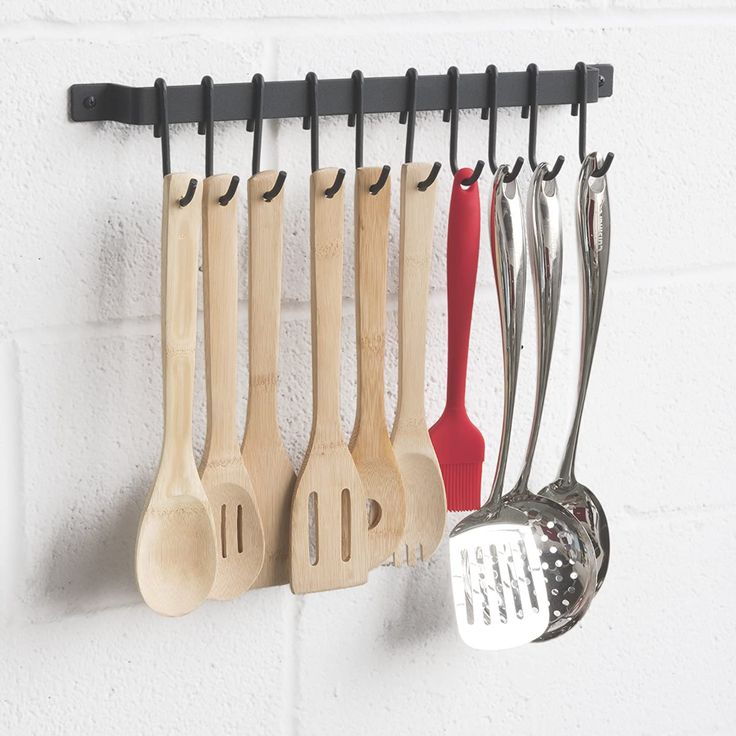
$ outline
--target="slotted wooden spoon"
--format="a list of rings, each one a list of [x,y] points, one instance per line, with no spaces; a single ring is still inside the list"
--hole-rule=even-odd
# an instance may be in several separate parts
[[[399,376],[397,411],[392,432],[392,441],[406,492],[406,522],[404,534],[394,553],[394,564],[415,564],[417,560],[426,560],[433,554],[442,539],[446,516],[445,490],[439,463],[429,436],[425,412],[425,366],[427,319],[427,305],[432,247],[434,211],[436,199],[436,180],[423,192],[417,185],[426,180],[432,168],[430,163],[406,163],[402,166],[401,190],[399,288]]]
[[[209,598],[230,599],[249,589],[263,565],[265,545],[262,524],[255,500],[252,483],[242,459],[238,434],[236,430],[238,301],[237,296],[238,268],[237,245],[237,197],[232,197],[224,206],[220,200],[228,189],[232,175],[218,175],[205,178],[203,188],[203,219],[204,245],[203,249],[205,345],[208,413],[206,444],[200,468],[202,482],[211,506],[218,531],[217,573]]]
[[[140,520],[136,544],[136,574],[138,586],[145,601],[154,611],[171,616],[184,615],[200,605],[207,596],[215,579],[217,557],[215,531],[208,501],[198,474],[192,447],[192,414],[196,328],[198,249],[201,219],[201,186],[197,187],[190,203],[183,207],[178,203],[188,190],[192,175],[178,173],[164,176],[162,240],[162,346],[164,397],[164,432],[163,447],[157,476]]]
[[[270,201],[264,200],[264,194],[272,190],[278,176],[277,171],[263,171],[248,179],[249,254],[249,384],[246,427],[241,454],[252,480],[264,529],[266,550],[263,566],[253,587],[280,585],[289,582],[289,528],[290,510],[296,475],[285,449],[278,425],[277,411],[278,355],[281,286],[283,189]]]
[[[310,234],[311,270],[313,417],[311,437],[297,482],[291,510],[290,586],[295,594],[347,587],[364,583],[368,577],[366,499],[359,474],[343,437],[339,407],[340,389],[340,359],[344,208],[344,186],[330,198],[324,192],[336,180],[337,168],[315,170],[310,177]],[[310,525],[314,544],[310,553]]]
[[[369,190],[381,173],[381,167],[361,167],[356,170],[355,193],[355,247],[357,378],[357,408],[350,449],[361,479],[366,496],[378,506],[372,505],[369,517],[368,544],[368,564],[370,568],[376,567],[392,555],[403,535],[406,515],[404,486],[388,432],[385,413],[384,355],[388,236],[391,194],[390,178],[375,195]]]

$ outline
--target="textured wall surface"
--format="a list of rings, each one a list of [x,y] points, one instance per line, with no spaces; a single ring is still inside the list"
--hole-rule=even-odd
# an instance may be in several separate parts
[[[732,734],[734,718],[734,533],[736,308],[736,262],[731,214],[736,86],[720,73],[734,64],[736,3],[687,0],[422,0],[234,2],[27,0],[0,9],[2,254],[0,299],[0,731],[4,734],[237,734],[299,736],[334,734]],[[67,86],[74,82],[195,83],[207,72],[218,82],[247,80],[258,70],[268,79],[346,76],[357,66],[369,75],[444,72],[451,63],[475,73],[493,61],[503,70],[572,67],[579,59],[616,65],[615,94],[589,110],[589,145],[617,152],[610,179],[614,233],[607,299],[579,452],[578,475],[598,492],[610,516],[614,549],[608,581],[583,623],[558,641],[497,654],[465,649],[454,632],[446,543],[431,562],[412,569],[378,568],[363,588],[296,598],[285,588],[254,591],[231,603],[208,603],[180,621],[160,618],[141,604],[131,565],[138,515],[157,466],[162,425],[159,343],[160,163],[152,131],[111,124],[71,124],[67,118]],[[287,168],[280,414],[287,447],[298,465],[308,438],[311,408],[308,284],[308,136],[296,120],[267,125],[263,164]],[[533,484],[540,487],[556,474],[574,401],[578,354],[579,310],[573,219],[577,121],[567,107],[540,112],[539,158],[568,155],[561,175],[567,248],[558,337]],[[468,400],[487,439],[486,491],[495,465],[501,406],[501,357],[487,230],[484,224]],[[445,339],[444,245],[450,180],[447,164],[440,178],[430,306],[426,408],[434,420],[444,403]],[[343,415],[346,432],[353,423],[355,386],[352,224],[346,225]],[[519,471],[530,417],[534,375],[534,323],[527,319],[510,477]],[[401,163],[404,130],[393,116],[366,120],[365,164]],[[241,123],[216,128],[216,169],[249,175],[251,137]],[[387,369],[388,415],[395,407],[398,180],[394,177]],[[415,159],[447,159],[448,128],[437,113],[419,116]],[[352,132],[341,117],[321,124],[323,165],[352,165]],[[203,169],[203,143],[192,125],[172,132],[173,169]],[[526,126],[515,109],[499,115],[499,154],[505,159],[525,152]],[[486,128],[476,112],[460,116],[460,161],[486,156]],[[198,454],[204,434],[203,370],[200,353],[195,417]],[[245,344],[241,346],[241,422],[245,406]],[[484,217],[491,178],[481,179]],[[241,302],[241,338],[246,336],[247,310]]]

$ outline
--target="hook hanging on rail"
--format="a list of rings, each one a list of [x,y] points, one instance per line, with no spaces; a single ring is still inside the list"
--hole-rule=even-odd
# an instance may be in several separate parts
[[[168,89],[165,81],[162,77],[155,80],[154,86],[157,93],[158,109],[158,121],[154,126],[153,135],[157,138],[161,138],[162,168],[164,177],[168,176],[171,172],[169,127],[168,104]],[[187,206],[192,200],[196,191],[197,185],[197,179],[191,178],[186,193],[178,202],[181,207]]]
[[[585,63],[581,61],[576,64],[575,69],[577,73],[578,95],[578,102],[574,103],[571,108],[571,114],[574,116],[578,115],[579,108],[579,134],[578,145],[581,164],[586,157],[587,119],[587,75],[588,69]],[[609,170],[614,158],[614,154],[610,152],[605,156],[603,164],[592,172],[591,176],[595,178],[599,178],[605,175]]]
[[[527,69],[528,79],[528,96],[530,104],[522,106],[521,117],[530,119],[529,130],[528,160],[533,171],[537,168],[536,150],[537,138],[538,116],[538,90],[539,70],[537,65],[533,63],[528,65]],[[546,182],[555,178],[561,169],[566,157],[562,155],[558,156],[552,169],[545,174],[543,178]]]
[[[450,134],[450,161],[452,173],[456,174],[458,170],[457,159],[458,130],[459,116],[459,72],[457,67],[453,66],[448,69],[448,73],[450,84],[450,101],[449,108],[444,110],[443,117],[444,122],[450,122],[451,127]],[[469,177],[461,182],[463,186],[469,187],[477,181],[481,175],[484,164],[483,160],[478,160],[472,173]]]
[[[202,78],[201,83],[204,93],[204,115],[198,126],[198,133],[205,136],[205,174],[207,178],[214,174],[214,135],[214,84],[211,76],[207,75]],[[239,176],[232,176],[227,192],[218,199],[220,206],[226,206],[236,193],[239,183]]]
[[[311,154],[311,171],[313,172],[319,169],[319,126],[318,103],[318,80],[317,76],[314,72],[310,72],[306,75],[306,79],[308,86],[308,100],[309,114],[303,118],[303,129],[310,130]],[[345,175],[345,169],[340,168],[332,185],[324,191],[326,197],[330,198],[334,197],[342,185]]]
[[[405,154],[405,163],[411,163],[413,159],[413,154],[416,119],[416,88],[418,76],[416,68],[409,68],[406,73],[407,83],[407,106],[405,110],[400,113],[399,120],[400,124],[407,124]],[[421,191],[426,191],[435,181],[441,169],[441,162],[435,161],[431,170],[427,178],[417,184],[417,188]]]
[[[247,130],[254,133],[253,142],[252,165],[252,176],[260,172],[260,166],[262,143],[263,111],[264,103],[264,90],[265,84],[264,77],[258,73],[253,76],[252,81],[254,89],[254,117],[247,120],[246,125]],[[283,187],[287,175],[285,171],[280,170],[273,188],[261,195],[266,202],[272,201],[280,192]]]
[[[355,127],[355,169],[363,167],[364,110],[363,94],[364,84],[364,76],[361,70],[355,70],[351,76],[353,83],[353,101],[355,112],[348,115],[347,123],[349,127]],[[390,173],[390,165],[384,165],[377,181],[369,186],[369,192],[373,195],[378,194],[386,183]]]
[[[488,84],[488,101],[489,107],[483,108],[481,112],[481,119],[489,119],[488,156],[489,165],[494,175],[498,169],[496,161],[497,125],[498,102],[497,89],[498,71],[496,66],[492,64],[486,68],[486,72]],[[523,157],[518,156],[513,167],[504,177],[503,181],[508,184],[514,181],[518,176],[523,166],[524,161]]]

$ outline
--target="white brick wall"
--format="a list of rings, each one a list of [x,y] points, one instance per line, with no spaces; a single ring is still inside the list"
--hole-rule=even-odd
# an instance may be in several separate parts
[[[272,736],[359,734],[712,734],[733,732],[736,586],[733,581],[736,402],[732,376],[736,359],[736,263],[731,215],[736,2],[683,0],[485,0],[403,0],[286,2],[27,0],[0,9],[2,254],[0,297],[0,734],[253,734]],[[411,570],[379,569],[363,588],[296,599],[285,589],[258,590],[230,603],[209,603],[181,621],[159,618],[141,603],[132,577],[136,521],[157,464],[161,431],[159,335],[160,150],[149,129],[67,122],[67,86],[73,82],[192,83],[208,72],[218,82],[247,80],[258,70],[268,79],[348,75],[358,65],[366,75],[441,72],[450,64],[478,72],[491,62],[508,71],[535,61],[543,68],[572,67],[577,60],[612,62],[616,69],[615,96],[589,109],[590,144],[617,152],[612,174],[613,252],[606,308],[581,441],[579,473],[603,498],[613,529],[614,557],[606,585],[587,618],[574,632],[550,644],[490,655],[465,649],[454,632],[445,547],[430,564]],[[308,136],[296,121],[267,125],[263,162],[288,169],[280,417],[293,462],[301,461],[310,424],[307,244]],[[566,208],[567,252],[559,334],[534,483],[551,480],[557,468],[574,395],[578,348],[578,307],[573,218],[577,121],[562,107],[540,113],[540,155],[567,154],[561,180]],[[501,410],[499,335],[485,228],[472,345],[469,398],[488,442],[487,485],[492,477]],[[443,403],[445,322],[443,253],[450,177],[442,172],[432,282],[427,406],[436,417]],[[366,121],[366,163],[401,163],[404,130],[394,117]],[[216,127],[216,169],[249,175],[251,138],[240,123]],[[519,469],[531,409],[534,327],[528,319],[519,409],[512,451],[512,474]],[[347,431],[354,413],[352,246],[347,247],[343,414]],[[394,180],[388,393],[391,414],[395,400],[398,181]],[[416,159],[446,159],[448,130],[437,113],[419,116]],[[352,132],[340,118],[321,124],[324,165],[352,163]],[[203,168],[203,140],[187,125],[172,136],[173,168]],[[499,115],[500,155],[524,153],[527,128],[515,109]],[[485,155],[486,126],[470,113],[461,115],[460,159],[470,161]],[[195,434],[198,452],[204,439],[201,356]],[[490,177],[481,181],[485,216]],[[241,420],[247,380],[241,375]]]

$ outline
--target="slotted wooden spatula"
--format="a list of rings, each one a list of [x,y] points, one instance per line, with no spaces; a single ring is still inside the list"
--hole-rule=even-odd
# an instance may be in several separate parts
[[[208,501],[198,474],[192,447],[192,413],[196,330],[198,249],[201,220],[201,186],[196,187],[193,198],[184,208],[179,204],[188,189],[193,176],[179,173],[165,175],[164,182],[162,239],[162,348],[164,391],[164,432],[163,447],[157,476],[139,523],[136,547],[136,577],[143,599],[154,610],[165,615],[178,616],[190,612],[205,600],[215,579],[217,554],[214,527]]]
[[[394,565],[429,559],[440,543],[444,530],[446,515],[445,489],[439,464],[428,431],[425,410],[425,366],[427,319],[427,305],[432,248],[433,226],[437,187],[435,181],[423,192],[417,185],[426,180],[432,168],[430,163],[404,163],[401,174],[400,252],[399,271],[399,376],[397,411],[392,432],[392,440],[406,492],[406,522],[404,534],[394,553]]]
[[[372,507],[369,519],[368,544],[368,566],[373,568],[389,558],[401,540],[405,525],[405,491],[387,427],[385,414],[384,353],[388,240],[388,224],[391,197],[390,178],[375,195],[369,190],[381,173],[381,167],[361,167],[356,170],[355,195],[356,338],[358,365],[358,402],[350,449],[361,479],[366,496],[377,505]]]
[[[219,599],[230,599],[249,589],[261,569],[265,549],[263,529],[250,478],[243,463],[236,426],[237,386],[237,292],[238,270],[237,243],[237,197],[233,197],[223,206],[221,198],[229,188],[232,175],[218,175],[205,178],[203,189],[205,343],[208,415],[206,444],[200,468],[202,482],[212,508],[217,530],[218,553],[216,578],[209,597]]]
[[[266,552],[263,566],[253,587],[280,585],[289,582],[289,527],[290,509],[296,476],[284,446],[277,419],[278,352],[280,321],[283,187],[269,202],[264,199],[264,194],[272,190],[278,177],[277,171],[263,171],[248,179],[249,259],[248,277],[249,319],[249,385],[246,426],[242,449],[242,456],[252,481],[264,529]]]
[[[367,545],[366,498],[357,469],[343,437],[339,407],[340,391],[340,359],[343,246],[344,186],[329,198],[324,193],[336,179],[337,169],[318,169],[310,176],[310,226],[312,337],[313,418],[310,441],[297,482],[291,510],[291,587],[295,594],[353,586],[366,582],[368,573]],[[315,538],[310,552],[310,526]]]

